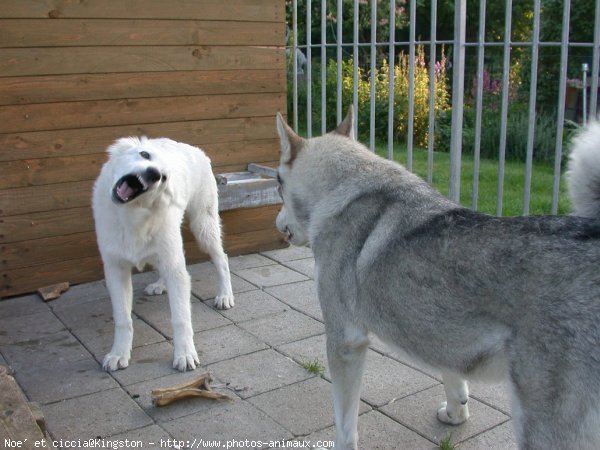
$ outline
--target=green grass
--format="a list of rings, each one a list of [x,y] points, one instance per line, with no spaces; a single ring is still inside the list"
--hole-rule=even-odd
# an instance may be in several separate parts
[[[449,435],[444,438],[440,441],[439,446],[440,450],[456,450],[456,446],[451,442],[452,434],[450,433]]]
[[[521,215],[523,211],[524,200],[525,164],[517,161],[506,161],[505,167],[503,203],[502,216],[509,216]],[[551,214],[554,166],[548,164],[534,163],[532,175],[529,215]],[[498,180],[498,160],[481,159],[480,164],[478,200],[475,210],[495,215],[496,211]],[[434,152],[432,185],[444,194],[448,194],[450,166],[450,153]],[[469,155],[463,155],[461,170],[461,184],[460,201],[463,206],[473,208],[472,200],[473,182],[473,158]],[[413,152],[413,164],[412,171],[423,178],[427,178],[427,151],[416,148]],[[564,182],[561,179],[559,194],[558,214],[568,214],[571,209]],[[405,146],[395,146],[393,159],[406,166],[407,154]],[[377,152],[380,156],[387,157],[387,147],[377,147]]]
[[[324,374],[325,368],[323,364],[319,359],[315,359],[311,361],[302,362],[301,366],[310,373],[316,375],[321,376]]]

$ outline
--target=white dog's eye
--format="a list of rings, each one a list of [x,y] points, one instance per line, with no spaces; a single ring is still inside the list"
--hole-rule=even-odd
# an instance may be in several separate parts
[[[151,158],[149,153],[145,151],[142,151],[139,153],[141,157],[145,159],[150,160]]]

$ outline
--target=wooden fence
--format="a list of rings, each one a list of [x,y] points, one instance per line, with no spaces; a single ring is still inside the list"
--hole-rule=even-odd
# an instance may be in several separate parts
[[[278,151],[274,118],[277,110],[285,111],[286,80],[284,47],[285,23],[284,1],[276,0],[248,0],[237,2],[206,0],[102,0],[79,2],[64,0],[1,0],[0,15],[0,298],[27,292],[61,281],[77,283],[103,278],[90,205],[92,185],[105,159],[105,148],[117,138],[130,135],[164,136],[201,147],[212,160],[215,173],[244,170],[249,162],[274,165]],[[227,252],[232,255],[281,246],[281,239],[274,228],[275,206],[227,211],[222,214]],[[187,262],[203,259],[189,232],[185,231]]]

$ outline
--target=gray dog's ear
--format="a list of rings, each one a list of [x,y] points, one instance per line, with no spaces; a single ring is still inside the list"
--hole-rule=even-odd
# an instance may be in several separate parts
[[[305,140],[296,134],[290,126],[286,122],[280,112],[278,112],[276,117],[277,129],[280,140],[280,163],[291,165],[298,154],[304,146]]]
[[[353,140],[357,139],[354,133],[355,125],[354,109],[352,105],[350,105],[346,116],[344,119],[333,132],[333,133],[341,135],[348,137]]]

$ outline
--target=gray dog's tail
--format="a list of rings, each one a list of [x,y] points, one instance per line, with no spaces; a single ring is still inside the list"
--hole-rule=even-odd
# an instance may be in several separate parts
[[[593,122],[580,131],[574,139],[571,148],[566,178],[573,209],[573,214],[578,216],[594,218],[600,218],[600,122]]]

